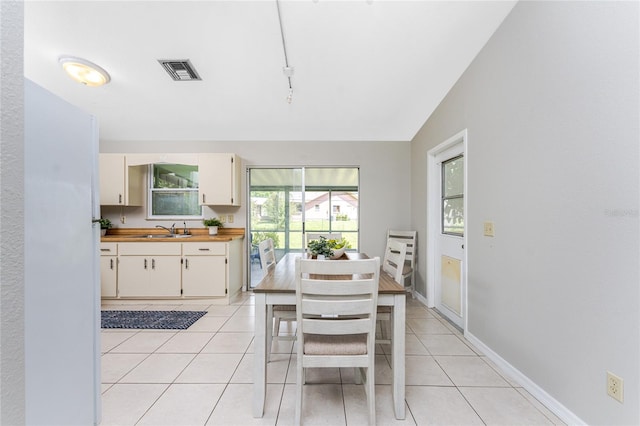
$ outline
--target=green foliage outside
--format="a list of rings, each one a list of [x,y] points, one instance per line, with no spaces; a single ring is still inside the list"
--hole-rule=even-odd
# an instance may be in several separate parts
[[[253,243],[257,245],[257,235],[269,235],[269,237],[262,238],[262,240],[266,238],[273,238],[275,248],[284,248],[285,234],[284,227],[278,229],[273,222],[256,222],[251,226],[254,232]],[[335,221],[331,223],[331,232],[342,232],[345,239],[349,242],[351,249],[358,249],[357,232],[357,221],[351,220],[349,221]],[[289,229],[289,249],[294,250],[300,250],[304,249],[303,245],[302,224],[298,221],[295,222],[291,221]],[[307,222],[306,228],[307,232],[329,232],[329,220],[311,220]]]
[[[253,232],[253,245],[267,238],[273,238],[275,248],[294,250],[304,250],[305,239],[302,233],[302,225],[300,211],[301,207],[299,203],[291,201],[287,208],[285,191],[251,191],[251,198],[262,199],[261,206],[252,205],[251,231]],[[349,219],[347,214],[337,214],[332,221],[328,219],[307,219],[306,224],[306,232],[322,233],[341,232],[350,245],[351,249],[358,249],[358,221]],[[289,239],[287,248],[286,234],[287,226],[288,225]],[[286,219],[289,215],[288,224]]]
[[[280,238],[278,233],[274,232],[254,232],[252,239],[252,244],[257,245],[262,242],[270,238],[272,239],[274,244],[274,248],[280,248]]]

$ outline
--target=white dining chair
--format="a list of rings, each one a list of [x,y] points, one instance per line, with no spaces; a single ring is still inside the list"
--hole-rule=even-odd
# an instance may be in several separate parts
[[[398,283],[403,285],[403,272],[407,247],[407,244],[394,240],[388,241],[383,259],[382,272],[391,276]],[[391,344],[391,306],[381,306],[377,308],[377,320],[380,327],[381,337],[375,340],[377,344]]]
[[[258,251],[262,269],[266,272],[269,268],[273,266],[277,263],[275,254],[275,250],[273,241],[270,237],[258,243]]]
[[[408,287],[411,294],[415,299],[415,276],[417,257],[417,231],[407,231],[393,230],[389,229],[387,232],[387,243],[390,241],[398,241],[406,244],[407,248],[405,256],[405,262],[403,266],[402,276],[403,280],[402,282],[403,286]],[[405,285],[408,277],[410,280],[409,286]]]
[[[267,360],[270,361],[270,357],[273,340],[294,340],[296,335],[280,335],[280,327],[281,321],[296,321],[296,317],[295,306],[291,305],[269,305],[267,309],[267,319],[268,317],[267,328],[268,343],[267,352]],[[258,248],[262,268],[265,274],[277,264],[273,239],[269,238],[259,243]]]
[[[362,380],[367,398],[370,425],[375,425],[375,344],[376,312],[380,266],[379,258],[358,260],[330,261],[306,260],[297,258],[295,266],[296,292],[296,302],[298,326],[295,425],[301,424],[302,416],[304,373],[306,368],[328,368],[351,367],[356,368],[356,384]]]

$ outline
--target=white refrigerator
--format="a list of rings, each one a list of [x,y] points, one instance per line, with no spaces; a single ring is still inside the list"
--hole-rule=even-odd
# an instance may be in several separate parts
[[[85,425],[98,424],[100,420],[100,301],[98,258],[99,226],[91,221],[99,217],[98,186],[98,133],[96,119],[30,81],[25,79],[25,285],[25,377],[26,423],[30,425]]]

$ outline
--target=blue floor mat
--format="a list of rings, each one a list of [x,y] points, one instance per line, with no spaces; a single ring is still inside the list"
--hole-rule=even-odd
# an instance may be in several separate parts
[[[106,310],[101,312],[101,328],[106,329],[186,329],[207,313],[206,311],[126,311]]]

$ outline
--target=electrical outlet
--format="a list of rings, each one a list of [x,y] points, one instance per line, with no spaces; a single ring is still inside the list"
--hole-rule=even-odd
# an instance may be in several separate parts
[[[227,219],[228,223],[233,223],[234,221],[234,216],[233,214],[229,214]]]
[[[623,403],[623,379],[610,372],[607,372],[607,394],[621,403]]]
[[[484,236],[493,237],[494,237],[494,223],[489,221],[485,221],[487,222],[484,222]]]
[[[219,219],[221,223],[225,223],[226,221],[226,217],[225,215],[221,215],[220,214]]]
[[[121,224],[125,224],[126,222],[126,218],[125,216],[121,216],[120,219]]]

